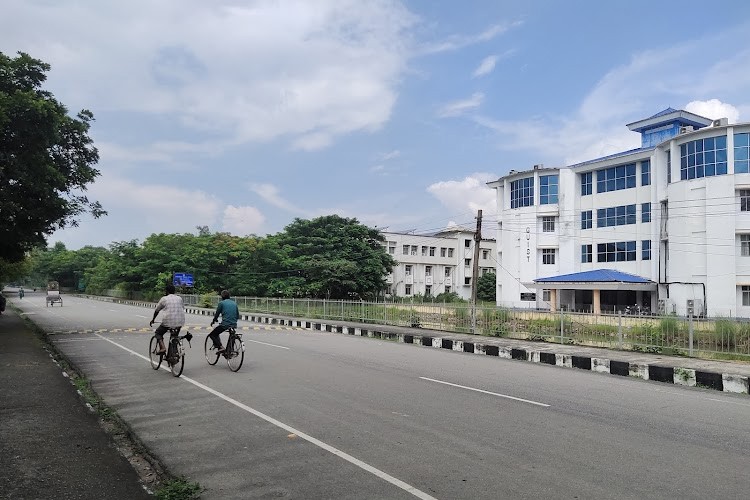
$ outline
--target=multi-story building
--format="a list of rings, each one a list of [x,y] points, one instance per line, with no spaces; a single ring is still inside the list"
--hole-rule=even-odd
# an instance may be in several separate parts
[[[729,124],[727,119],[712,120],[689,112],[669,108],[648,118],[629,124],[629,129],[642,135],[640,148],[560,168],[535,167],[524,172],[513,172],[487,185],[496,189],[499,220],[497,231],[497,304],[518,307],[610,311],[638,304],[663,313],[750,316],[750,123]]]
[[[387,278],[389,294],[401,297],[411,297],[415,295],[430,296],[434,297],[445,292],[454,292],[466,300],[471,299],[474,251],[475,244],[473,231],[460,228],[455,228],[429,235],[417,235],[406,233],[383,232],[386,251],[399,263]],[[480,243],[479,262],[479,271],[480,275],[495,271],[495,241],[491,239],[482,239]]]

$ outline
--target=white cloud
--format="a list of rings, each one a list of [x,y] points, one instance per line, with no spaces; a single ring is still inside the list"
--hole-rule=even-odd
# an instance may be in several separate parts
[[[401,156],[401,152],[398,150],[394,150],[389,152],[382,155],[381,160],[386,161],[398,158]]]
[[[454,180],[437,182],[428,186],[427,191],[438,199],[443,205],[451,210],[463,213],[467,212],[473,214],[479,209],[483,210],[483,216],[495,214],[497,210],[494,190],[486,186],[486,183],[498,179],[497,175],[486,173],[474,173],[459,181]]]
[[[484,31],[473,35],[455,35],[448,37],[444,40],[427,44],[417,50],[419,54],[433,54],[457,50],[479,43],[490,41],[512,29],[523,25],[522,21],[511,22],[495,24]]]
[[[635,54],[627,63],[614,68],[602,77],[576,109],[566,116],[541,116],[517,121],[501,120],[488,116],[471,116],[475,122],[496,131],[501,150],[532,151],[539,157],[535,162],[553,162],[557,167],[640,147],[640,135],[626,129],[625,124],[650,116],[670,106],[678,108],[681,102],[690,102],[687,106],[694,112],[738,120],[742,109],[749,109],[746,90],[750,83],[750,72],[745,70],[750,64],[750,49],[727,53],[721,47],[734,46],[746,38],[746,26],[717,35],[658,50],[651,50]],[[693,70],[694,60],[716,60],[713,65],[698,73]],[[726,54],[725,59],[716,59],[716,54]],[[713,96],[722,96],[721,101]]]
[[[494,69],[498,60],[498,55],[493,55],[485,58],[473,73],[473,77],[478,77],[486,75],[492,72]]]
[[[240,236],[245,236],[253,234],[259,234],[263,227],[265,222],[265,217],[257,208],[250,206],[246,206],[236,207],[232,205],[225,206],[222,223],[224,231]]]
[[[729,123],[737,123],[739,120],[740,113],[738,109],[731,105],[720,101],[717,99],[711,99],[707,101],[691,101],[685,106],[685,110],[711,119],[728,118]]]
[[[268,203],[276,207],[291,213],[302,215],[307,215],[306,211],[296,206],[292,203],[281,196],[277,187],[271,184],[251,184],[250,189]]]
[[[364,3],[354,0],[260,2],[164,0],[157,3],[135,0],[126,4],[85,0],[71,4],[10,0],[3,5],[4,22],[0,21],[0,49],[11,54],[21,48],[53,65],[48,84],[58,97],[73,109],[88,107],[96,112],[113,111],[171,115],[186,126],[237,143],[267,141],[285,137],[294,147],[307,150],[325,147],[339,136],[357,131],[377,130],[390,118],[398,84],[411,53],[407,31],[418,19],[396,0],[381,0]]]
[[[438,112],[438,117],[452,117],[459,116],[468,111],[479,107],[484,99],[484,93],[478,92],[473,94],[470,98],[453,102],[442,107]]]

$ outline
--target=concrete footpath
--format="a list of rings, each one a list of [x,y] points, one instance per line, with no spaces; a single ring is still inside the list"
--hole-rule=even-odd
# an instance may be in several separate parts
[[[0,317],[0,471],[0,499],[101,499],[105,498],[130,499],[151,498],[133,468],[98,422],[98,417],[87,407],[75,388],[50,356],[43,342],[9,306]]]

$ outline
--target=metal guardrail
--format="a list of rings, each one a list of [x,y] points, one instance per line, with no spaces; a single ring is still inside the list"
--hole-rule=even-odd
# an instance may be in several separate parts
[[[750,321],[730,318],[699,319],[688,317],[666,316],[596,315],[584,313],[539,311],[524,309],[510,309],[491,306],[478,306],[474,308],[468,304],[448,304],[348,301],[300,298],[273,298],[233,297],[243,312],[262,313],[314,319],[335,320],[408,327],[559,343],[602,347],[644,352],[712,358],[720,357],[750,360]],[[182,295],[186,305],[216,307],[219,298],[194,295]]]

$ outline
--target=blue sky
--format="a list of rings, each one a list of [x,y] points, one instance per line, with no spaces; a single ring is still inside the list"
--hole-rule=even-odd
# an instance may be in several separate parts
[[[154,232],[194,232],[197,225],[238,235],[277,233],[296,217],[307,218],[334,213],[393,231],[431,232],[455,223],[472,227],[477,208],[484,209],[486,234],[492,229],[493,193],[485,182],[540,163],[553,168],[639,146],[639,136],[624,125],[671,106],[734,122],[750,121],[750,3],[744,0],[660,2],[544,1],[404,1],[376,0],[222,1],[176,0],[113,2],[99,1],[4,0],[0,28],[0,51],[10,55],[22,50],[53,65],[46,86],[72,111],[90,108],[97,117],[91,133],[100,151],[100,177],[89,189],[90,197],[99,200],[110,215],[50,235],[49,244],[62,240],[71,249],[145,237]]]

